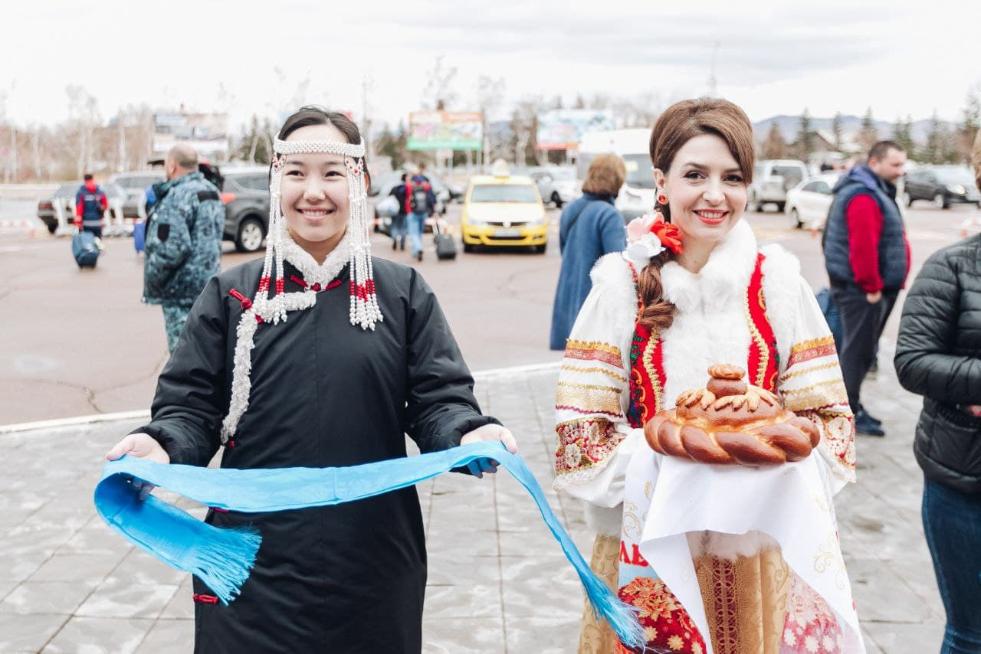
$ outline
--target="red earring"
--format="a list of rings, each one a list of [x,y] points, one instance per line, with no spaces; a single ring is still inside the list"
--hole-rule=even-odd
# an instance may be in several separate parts
[[[668,201],[667,195],[662,192],[658,192],[656,199],[659,204],[663,206],[667,206]]]

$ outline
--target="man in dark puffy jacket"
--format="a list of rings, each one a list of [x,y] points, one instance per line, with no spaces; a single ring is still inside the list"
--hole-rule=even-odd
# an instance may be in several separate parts
[[[839,310],[843,333],[840,361],[850,405],[855,417],[857,432],[883,437],[881,422],[866,412],[860,401],[860,387],[876,356],[878,339],[895,303],[899,290],[904,287],[910,264],[910,252],[902,216],[896,200],[896,182],[903,174],[907,154],[893,141],[880,141],[871,148],[866,164],[854,167],[840,179],[833,190],[834,196],[825,227],[823,246],[827,272],[830,279],[832,296]]]
[[[167,181],[154,187],[156,203],[147,225],[145,241],[144,288],[143,300],[148,303],[162,305],[169,350],[174,351],[191,307],[210,278],[218,273],[225,211],[217,188],[198,171],[198,155],[190,145],[178,144],[169,151],[165,160]]]
[[[981,652],[981,233],[936,252],[925,263],[910,290],[903,308],[895,359],[899,380],[904,388],[925,397],[915,435],[914,454],[925,476],[922,512],[924,527],[948,621],[942,652]]]

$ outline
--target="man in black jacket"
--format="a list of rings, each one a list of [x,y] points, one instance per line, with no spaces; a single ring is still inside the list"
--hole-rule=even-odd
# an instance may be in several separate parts
[[[981,457],[981,233],[936,252],[927,260],[910,290],[903,309],[895,360],[899,381],[908,390],[924,396],[923,408],[916,428],[914,454],[925,475],[922,515],[924,527],[948,621],[942,652],[981,652]]]

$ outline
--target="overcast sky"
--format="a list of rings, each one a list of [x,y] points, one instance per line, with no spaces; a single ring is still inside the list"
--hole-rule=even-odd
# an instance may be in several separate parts
[[[927,118],[936,110],[942,118],[958,121],[969,87],[981,83],[981,1],[820,0],[809,3],[704,0],[690,5],[663,0],[631,1],[377,1],[239,0],[235,2],[106,0],[84,3],[56,0],[4,3],[0,33],[0,93],[6,93],[6,115],[20,125],[55,122],[68,116],[67,84],[81,84],[95,97],[104,119],[124,105],[147,103],[153,107],[227,111],[236,125],[253,113],[275,116],[297,99],[361,113],[362,78],[370,76],[369,109],[373,119],[395,123],[420,105],[428,71],[438,55],[457,70],[458,109],[473,109],[480,75],[505,78],[504,108],[528,95],[561,96],[570,104],[578,93],[651,98],[660,105],[708,92],[713,46],[718,44],[715,72],[718,94],[739,103],[754,120],[809,110],[812,116],[829,116],[838,111],[860,115],[871,105],[876,119]],[[303,79],[310,79],[304,96],[295,97]]]

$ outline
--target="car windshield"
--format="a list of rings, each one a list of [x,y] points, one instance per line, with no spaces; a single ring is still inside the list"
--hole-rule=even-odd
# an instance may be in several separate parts
[[[265,191],[269,189],[268,175],[265,173],[257,173],[253,174],[229,175],[226,179],[232,180],[242,188],[259,191]]]
[[[961,168],[939,168],[935,171],[940,182],[947,184],[958,184],[968,186],[973,185],[975,180],[968,170]]]
[[[635,188],[640,188],[651,189],[655,188],[653,173],[653,166],[649,154],[629,154],[623,156],[624,161],[627,173],[626,182],[627,185]]]
[[[574,169],[557,169],[546,172],[553,180],[560,181],[575,181],[575,173]]]
[[[535,187],[525,184],[483,184],[474,186],[471,195],[470,201],[476,203],[534,203],[538,201],[538,195]]]
[[[114,180],[114,183],[125,189],[144,189],[152,184],[163,180],[162,176],[147,175],[145,176],[131,176],[121,177]]]
[[[786,182],[794,185],[800,182],[802,178],[802,172],[800,168],[796,166],[782,166],[778,165],[773,167],[772,171],[773,175],[783,177]]]

